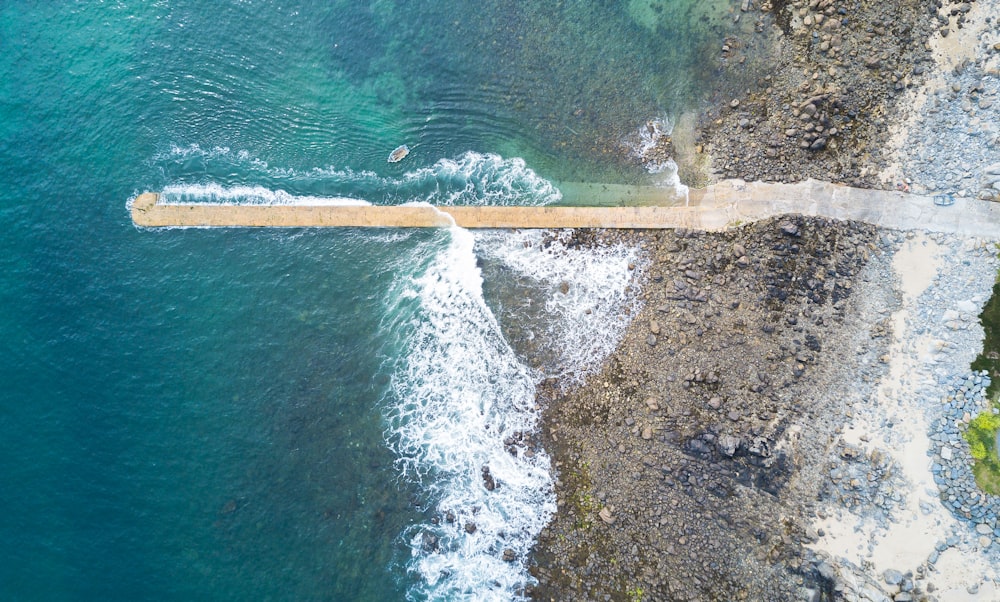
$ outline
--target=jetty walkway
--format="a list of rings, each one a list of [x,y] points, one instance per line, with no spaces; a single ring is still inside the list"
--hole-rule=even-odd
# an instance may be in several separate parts
[[[932,197],[889,191],[862,189],[811,180],[795,184],[751,183],[731,179],[701,190],[691,190],[686,200],[664,193],[663,204],[606,207],[532,206],[415,206],[339,205],[235,205],[200,203],[162,203],[157,193],[142,193],[130,204],[133,223],[141,227],[446,227],[520,229],[543,228],[584,228],[641,229],[685,228],[715,231],[774,216],[795,214],[861,221],[888,228],[953,233],[1000,240],[1000,203],[958,197],[951,206],[936,206]]]

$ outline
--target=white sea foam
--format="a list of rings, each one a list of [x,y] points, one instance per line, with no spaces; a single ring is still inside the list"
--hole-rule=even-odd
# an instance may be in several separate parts
[[[441,233],[449,238],[444,249],[435,246],[426,271],[395,290],[387,315],[393,319],[382,328],[407,332],[404,349],[392,379],[392,398],[386,407],[389,443],[398,455],[400,473],[420,482],[439,521],[414,526],[404,534],[413,554],[408,568],[422,578],[408,596],[415,600],[507,600],[523,598],[523,590],[532,580],[524,564],[533,542],[556,508],[548,457],[540,449],[532,455],[519,446],[510,454],[507,444],[535,428],[538,417],[534,404],[534,375],[520,362],[502,336],[496,319],[483,299],[481,277],[473,250],[475,237],[468,231],[454,227]],[[484,466],[496,481],[496,489],[489,492],[484,483]],[[513,563],[503,559],[505,549],[514,552]],[[475,533],[466,532],[469,524],[475,524]]]
[[[283,190],[274,190],[261,186],[232,186],[226,187],[214,184],[180,184],[166,186],[161,193],[161,204],[192,203],[222,205],[316,205],[355,206],[370,205],[364,200],[342,197],[300,196],[291,194]]]
[[[667,116],[650,118],[627,139],[625,143],[650,174],[654,176],[654,184],[658,186],[675,188],[681,196],[687,197],[688,187],[681,183],[678,172],[678,165],[672,157],[663,157],[661,153],[656,152],[658,146],[664,143],[673,133],[674,124]]]
[[[657,117],[649,120],[638,129],[636,133],[638,140],[633,146],[634,151],[640,159],[646,159],[664,137],[668,137],[672,134],[673,128],[673,124],[668,117]]]
[[[391,391],[384,404],[387,443],[397,453],[400,476],[418,482],[431,512],[426,522],[409,527],[401,536],[412,552],[407,569],[419,577],[407,596],[412,600],[522,600],[532,579],[525,565],[534,541],[556,509],[549,457],[540,449],[528,449],[521,435],[535,433],[539,416],[534,397],[534,384],[547,375],[579,378],[601,363],[619,340],[636,301],[628,288],[633,274],[628,264],[639,264],[639,250],[623,244],[571,249],[565,232],[551,236],[538,231],[473,233],[454,227],[440,232],[406,259],[415,276],[401,281],[389,295],[382,330],[393,338]],[[355,196],[374,202],[449,204],[544,204],[560,199],[560,192],[519,160],[472,152],[394,177],[334,168],[300,171],[272,167],[247,155],[220,148],[207,151],[185,146],[170,155],[180,161],[194,161],[218,173],[248,172],[267,185],[175,184],[164,189],[167,202],[199,202],[281,204],[356,201]],[[544,344],[557,358],[554,369],[544,374],[523,364],[506,340],[483,295],[483,284],[475,249],[546,290]],[[347,199],[301,194],[314,189],[344,191]],[[484,483],[484,467],[497,485],[491,492]],[[239,163],[238,169],[227,169],[226,162]]]
[[[519,158],[504,158],[497,154],[468,151],[455,158],[443,158],[428,166],[415,168],[399,176],[380,175],[372,171],[331,166],[306,169],[273,166],[244,150],[234,151],[222,145],[203,150],[198,144],[184,146],[172,145],[168,151],[152,158],[151,163],[159,167],[170,181],[188,181],[194,176],[202,186],[205,179],[220,178],[228,180],[239,174],[242,179],[258,182],[268,188],[294,191],[293,195],[305,197],[340,197],[382,204],[422,201],[437,205],[542,205],[561,200],[561,193],[553,184],[537,174]]]
[[[597,368],[616,347],[633,315],[638,312],[640,301],[632,286],[633,278],[645,267],[639,247],[622,243],[600,245],[593,247],[568,246],[573,231],[545,232],[537,231],[494,232],[477,233],[477,249],[485,256],[500,262],[520,275],[529,278],[545,300],[545,314],[541,324],[535,326],[543,329],[541,347],[554,364],[546,366],[547,376],[555,376],[568,385],[582,382],[583,378]]]
[[[506,159],[496,154],[483,154],[469,151],[455,159],[441,159],[431,166],[415,170],[404,175],[399,184],[404,189],[412,188],[418,197],[435,204],[444,205],[542,205],[561,200],[561,194],[556,187],[529,168],[521,158]]]

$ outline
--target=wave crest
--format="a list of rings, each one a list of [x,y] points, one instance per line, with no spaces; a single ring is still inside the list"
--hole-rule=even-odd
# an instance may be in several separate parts
[[[318,167],[310,169],[275,167],[243,150],[235,151],[221,145],[207,149],[193,144],[185,146],[172,145],[169,150],[154,157],[151,162],[162,171],[171,188],[204,186],[207,193],[219,195],[218,190],[208,190],[214,186],[229,189],[261,188],[285,192],[293,198],[362,200],[375,204],[395,204],[421,202],[439,205],[544,205],[559,201],[563,195],[553,184],[528,167],[522,158],[504,158],[497,154],[468,151],[455,158],[441,158],[431,165],[408,171],[399,176],[382,175],[368,170],[357,171],[346,167]],[[256,194],[255,198],[266,198],[267,194]]]
[[[524,562],[536,537],[556,509],[548,455],[526,442],[524,437],[535,431],[538,415],[534,405],[534,375],[518,359],[501,334],[499,325],[482,297],[482,279],[473,253],[474,237],[469,231],[453,228],[446,232],[448,246],[434,255],[423,274],[400,285],[387,315],[394,316],[393,322],[382,327],[405,332],[403,351],[392,377],[392,399],[386,404],[387,440],[398,456],[400,473],[421,483],[435,515],[433,521],[411,527],[404,535],[413,553],[408,569],[421,577],[420,582],[411,589],[410,600],[501,600],[522,599],[524,588],[532,581]]]

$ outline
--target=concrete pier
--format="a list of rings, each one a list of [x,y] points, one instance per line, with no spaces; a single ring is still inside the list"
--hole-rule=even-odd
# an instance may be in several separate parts
[[[164,204],[156,193],[143,193],[132,202],[131,213],[135,225],[146,227],[446,227],[454,224],[466,228],[607,228],[630,229],[691,228],[714,231],[778,215],[796,214],[862,221],[889,228],[926,230],[1000,239],[1000,203],[956,198],[954,205],[943,207],[935,205],[931,197],[887,191],[860,189],[811,180],[795,184],[748,183],[732,179],[701,190],[691,190],[686,201],[664,195],[664,205],[610,207],[408,206],[340,205],[225,205],[200,203]]]

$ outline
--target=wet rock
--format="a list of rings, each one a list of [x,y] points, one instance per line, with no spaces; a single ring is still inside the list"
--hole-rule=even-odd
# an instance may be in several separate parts
[[[421,548],[426,552],[435,552],[439,550],[439,538],[434,534],[424,530],[421,534]]]
[[[489,466],[483,466],[481,470],[485,488],[489,491],[494,491],[497,486],[496,482],[490,471]]]

